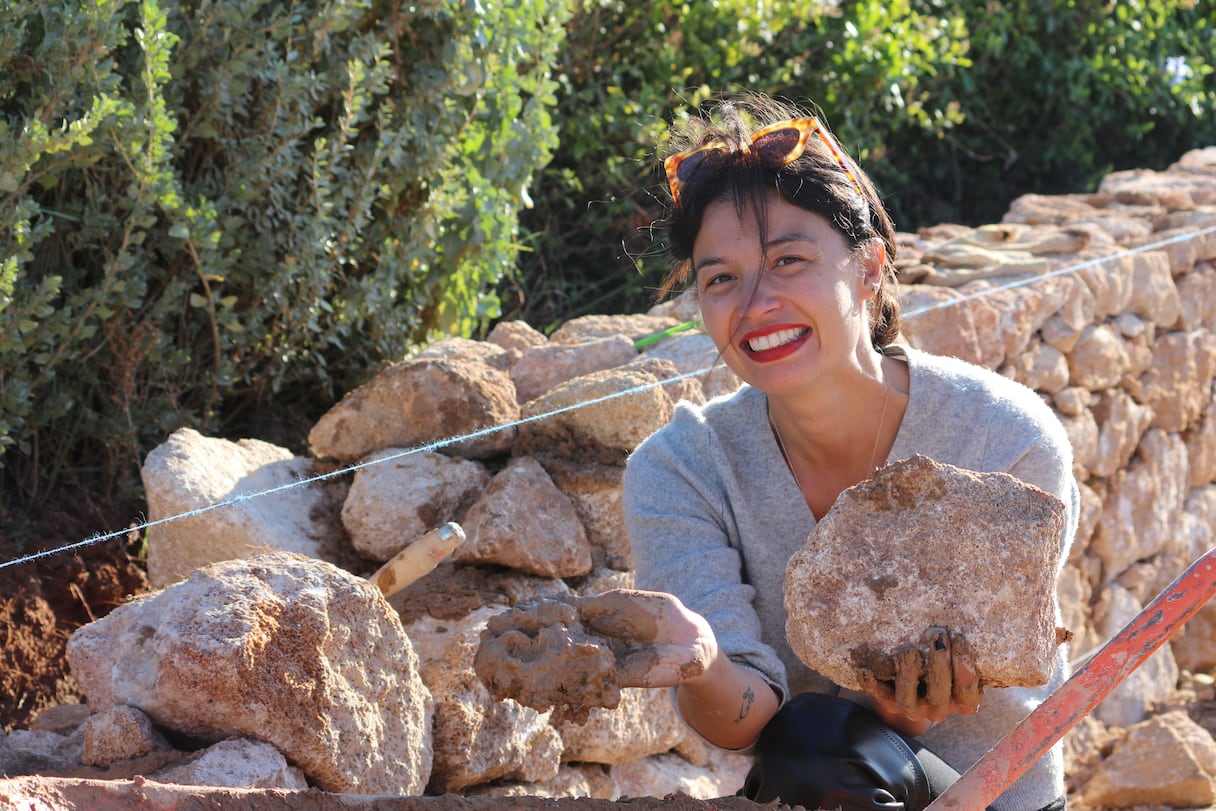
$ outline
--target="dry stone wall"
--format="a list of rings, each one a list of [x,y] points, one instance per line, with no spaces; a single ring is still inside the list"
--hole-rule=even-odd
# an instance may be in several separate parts
[[[453,558],[390,600],[418,657],[420,679],[434,699],[429,793],[619,797],[684,792],[705,798],[730,793],[741,781],[746,759],[715,751],[681,726],[662,691],[629,691],[616,710],[600,710],[583,726],[492,698],[472,672],[477,640],[489,617],[536,595],[589,594],[632,583],[632,560],[622,521],[619,482],[628,451],[668,420],[679,398],[699,401],[738,387],[706,336],[685,330],[638,349],[634,343],[696,317],[695,303],[677,298],[641,315],[579,317],[546,337],[522,322],[500,324],[484,342],[450,338],[385,369],[320,419],[309,436],[312,458],[257,457],[231,443],[182,430],[148,458],[143,470],[153,521],[250,493],[268,475],[299,477],[301,464],[320,474],[375,461],[355,472],[304,484],[294,499],[245,500],[189,519],[208,528],[161,525],[149,532],[149,567],[154,587],[167,588],[210,560],[253,556],[284,538],[309,538],[308,552],[364,577],[426,529],[450,521],[462,522],[468,537]],[[900,237],[901,298],[908,344],[980,363],[1035,389],[1057,413],[1073,442],[1083,503],[1080,529],[1058,587],[1075,661],[1098,647],[1212,543],[1216,529],[1216,200],[1216,147],[1189,153],[1165,172],[1133,171],[1109,175],[1095,194],[1020,197],[1001,223],[974,228],[945,224]],[[1068,739],[1071,768],[1106,794],[1128,780],[1126,769],[1103,776],[1097,743],[1145,741],[1186,724],[1151,717],[1179,686],[1216,670],[1216,606],[1207,607],[1109,697]],[[1186,776],[1197,793],[1215,794],[1204,755]],[[328,762],[330,784],[342,784],[344,765]],[[1124,749],[1120,761],[1136,762],[1134,749]],[[1163,778],[1147,769],[1143,782]]]

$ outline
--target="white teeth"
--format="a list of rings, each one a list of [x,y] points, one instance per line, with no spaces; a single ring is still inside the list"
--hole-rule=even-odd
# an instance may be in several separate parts
[[[807,330],[804,328],[799,329],[789,329],[783,330],[760,337],[751,339],[748,343],[751,351],[765,351],[776,347],[794,340],[805,334]]]

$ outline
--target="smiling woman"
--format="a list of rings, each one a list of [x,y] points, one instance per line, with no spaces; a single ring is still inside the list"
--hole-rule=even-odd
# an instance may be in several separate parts
[[[1040,687],[979,690],[967,640],[955,629],[906,629],[919,646],[901,652],[881,670],[894,675],[857,691],[841,688],[797,659],[786,637],[786,566],[845,490],[871,478],[878,465],[919,455],[969,470],[1007,472],[1059,498],[1065,506],[1064,528],[1048,553],[1059,571],[1076,530],[1078,501],[1070,447],[1061,424],[1033,391],[980,367],[919,351],[899,342],[899,312],[894,269],[895,229],[872,183],[835,142],[820,119],[762,96],[744,95],[723,103],[673,136],[677,151],[665,163],[673,205],[668,234],[675,265],[661,287],[664,294],[689,286],[699,298],[701,323],[727,365],[747,385],[703,405],[680,404],[671,422],[640,445],[629,460],[624,483],[626,518],[640,589],[672,604],[658,635],[701,666],[647,683],[671,687],[684,720],[712,743],[728,748],[754,747],[755,764],[742,793],[757,801],[852,809],[923,808],[1067,675],[1063,649],[1057,651],[1050,680]],[[1064,807],[1062,752],[1058,745],[992,806],[999,811],[1031,811]]]

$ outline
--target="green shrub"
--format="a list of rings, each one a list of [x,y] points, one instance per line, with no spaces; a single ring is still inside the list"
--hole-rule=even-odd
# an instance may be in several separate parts
[[[1000,220],[1013,198],[1027,192],[1056,193],[1090,190],[1114,168],[1162,168],[1192,147],[1216,144],[1216,88],[1211,65],[1216,11],[1211,3],[1126,0],[1099,3],[1053,0],[941,2],[937,0],[855,0],[833,4],[731,0],[695,5],[664,0],[641,4],[620,0],[583,0],[570,25],[559,74],[560,148],[535,185],[536,208],[522,214],[530,251],[521,257],[521,272],[502,286],[508,312],[546,327],[580,312],[632,312],[649,305],[662,245],[654,239],[664,211],[658,156],[666,126],[710,96],[739,87],[817,104],[842,142],[877,181],[902,231],[945,221],[977,225]]]
[[[11,0],[0,11],[0,431],[5,481],[30,501],[66,470],[131,475],[145,452],[181,424],[222,434],[286,403],[313,415],[389,360],[440,334],[469,334],[500,313],[492,286],[515,264],[517,219],[533,175],[556,146],[550,67],[570,13],[561,0],[494,3],[304,0],[290,4],[256,0]]]

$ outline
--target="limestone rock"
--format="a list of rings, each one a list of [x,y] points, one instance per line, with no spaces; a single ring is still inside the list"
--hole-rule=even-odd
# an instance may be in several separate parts
[[[181,763],[158,770],[148,777],[158,782],[185,785],[245,788],[276,788],[294,791],[306,791],[309,787],[303,772],[289,764],[280,752],[268,743],[247,738],[228,738],[192,755]]]
[[[619,315],[587,315],[568,320],[558,327],[549,337],[551,343],[575,344],[612,336],[624,336],[632,342],[677,325],[681,323],[668,315],[634,314],[623,314]]]
[[[367,457],[368,466],[357,469],[341,511],[342,522],[355,549],[365,557],[378,562],[386,561],[425,533],[450,521],[457,521],[485,487],[490,477],[482,464],[476,461],[427,451],[408,452],[404,449],[386,449]]]
[[[731,752],[720,752],[709,767],[696,767],[675,754],[664,754],[612,766],[610,772],[618,797],[661,796],[681,794],[700,799],[714,799],[732,796],[742,786],[751,761],[750,757]]]
[[[430,731],[433,700],[419,676],[418,659],[395,613],[370,582],[323,562],[285,553],[271,553],[246,560],[223,562],[198,570],[187,580],[119,607],[103,618],[78,629],[68,641],[67,660],[91,707],[100,711],[123,703],[141,709],[160,726],[208,742],[232,736],[254,737],[272,744],[326,791],[420,794],[429,776],[432,757]]]
[[[333,508],[333,496],[325,484],[318,482],[277,491],[273,497],[252,498],[224,507],[148,528],[148,569],[150,586],[160,588],[180,580],[198,567],[220,561],[247,557],[276,549],[320,558],[331,543],[329,525],[315,517]],[[181,428],[147,455],[141,471],[151,521],[179,515],[246,495],[252,495],[296,482],[311,473],[311,460],[294,457],[289,450],[251,438],[236,442],[204,436],[193,429]]]
[[[670,361],[643,357],[624,366],[583,376],[567,382],[526,404],[523,416],[534,421],[520,426],[516,453],[546,452],[584,460],[623,465],[627,454],[643,440],[670,420],[676,401],[686,397],[687,381],[663,382],[679,376]]]
[[[409,360],[430,359],[461,360],[481,362],[501,371],[508,371],[518,359],[520,351],[510,349],[488,341],[481,341],[460,337],[447,337],[434,342],[407,358]]]
[[[82,762],[87,765],[106,766],[118,761],[141,756],[158,749],[168,750],[172,748],[162,734],[154,728],[151,719],[134,707],[118,705],[103,710],[89,718],[83,726],[84,744]]]
[[[1136,456],[1125,469],[1120,469],[1110,478],[1102,512],[1090,543],[1090,552],[1103,561],[1107,578],[1114,579],[1135,561],[1148,559],[1161,552],[1178,550],[1178,517],[1182,512],[1188,490],[1187,479],[1188,458],[1185,445],[1179,436],[1151,428],[1137,446]]]
[[[429,616],[418,617],[408,627],[410,638],[416,641],[424,679],[436,701],[433,729],[435,753],[430,792],[450,792],[500,779],[534,782],[553,778],[557,774],[561,756],[561,737],[548,722],[549,716],[511,700],[495,701],[474,672],[473,661],[487,620],[502,609],[484,606],[460,618],[438,620]]]
[[[511,378],[516,388],[518,402],[524,403],[547,392],[559,384],[580,376],[626,364],[636,358],[637,352],[630,339],[622,335],[614,335],[578,343],[551,342],[524,350],[518,360],[510,369]]]
[[[48,707],[37,714],[28,726],[31,731],[48,731],[63,735],[70,735],[82,726],[91,717],[91,711],[86,704],[76,703],[66,703]]]
[[[916,456],[881,468],[872,479],[845,490],[788,565],[785,586],[787,634],[792,648],[803,662],[842,686],[861,689],[860,670],[877,668],[903,646],[920,642],[924,630],[935,625],[963,633],[971,644],[982,683],[992,687],[1043,685],[1051,674],[1056,646],[1055,558],[1065,518],[1060,500],[1005,473],[975,473]]]
[[[622,570],[631,570],[633,566],[632,552],[625,527],[622,494],[623,469],[619,466],[590,463],[583,464],[573,460],[557,458],[545,461],[545,467],[557,488],[569,498],[584,528],[591,547],[593,565]]]
[[[522,320],[499,321],[485,338],[487,342],[500,346],[511,352],[520,353],[529,348],[545,344],[548,339],[540,332]]]
[[[698,383],[705,398],[711,398],[732,392],[738,389],[742,382],[721,359],[721,354],[708,335],[695,332],[682,332],[669,337],[643,350],[646,357],[670,360],[680,374],[696,374],[691,379]]]
[[[66,735],[50,731],[18,730],[5,734],[0,731],[0,775],[8,777],[38,774],[74,767],[81,762],[83,747],[82,732],[78,730]]]
[[[1152,718],[1131,728],[1126,736],[1116,744],[1111,755],[1099,767],[1094,776],[1083,789],[1082,796],[1088,806],[1102,808],[1129,808],[1144,805],[1198,808],[1212,805],[1216,800],[1216,745],[1209,734],[1182,711],[1173,711]]]
[[[531,783],[501,781],[472,787],[464,792],[465,796],[505,798],[511,797],[588,798],[612,801],[618,796],[613,782],[605,767],[599,764],[563,763],[555,777]]]
[[[414,447],[486,431],[478,436],[445,446],[445,453],[481,459],[510,449],[515,429],[505,428],[520,417],[513,384],[506,373],[480,361],[463,359],[420,358],[408,359],[383,369],[370,381],[352,391],[317,421],[308,437],[313,454],[319,458],[333,458],[346,465],[375,451],[393,447]]]
[[[1168,698],[1178,681],[1179,673],[1170,645],[1163,645],[1121,681],[1093,711],[1094,717],[1108,726],[1129,728],[1145,719],[1152,707]],[[1117,633],[1141,612],[1143,605],[1129,590],[1116,583],[1104,588],[1108,593],[1101,616],[1095,617],[1098,634],[1103,641]]]
[[[621,687],[619,702],[615,708],[592,707],[584,723],[555,718],[554,723],[561,735],[564,744],[562,760],[610,764],[624,763],[669,751],[679,743],[687,733],[687,728],[676,712],[669,691],[657,689]]]
[[[575,508],[534,458],[523,456],[514,459],[492,479],[482,495],[467,511],[463,525],[467,540],[451,555],[454,561],[464,563],[494,563],[532,574],[550,577],[567,577],[587,574],[592,568],[591,549]]]

